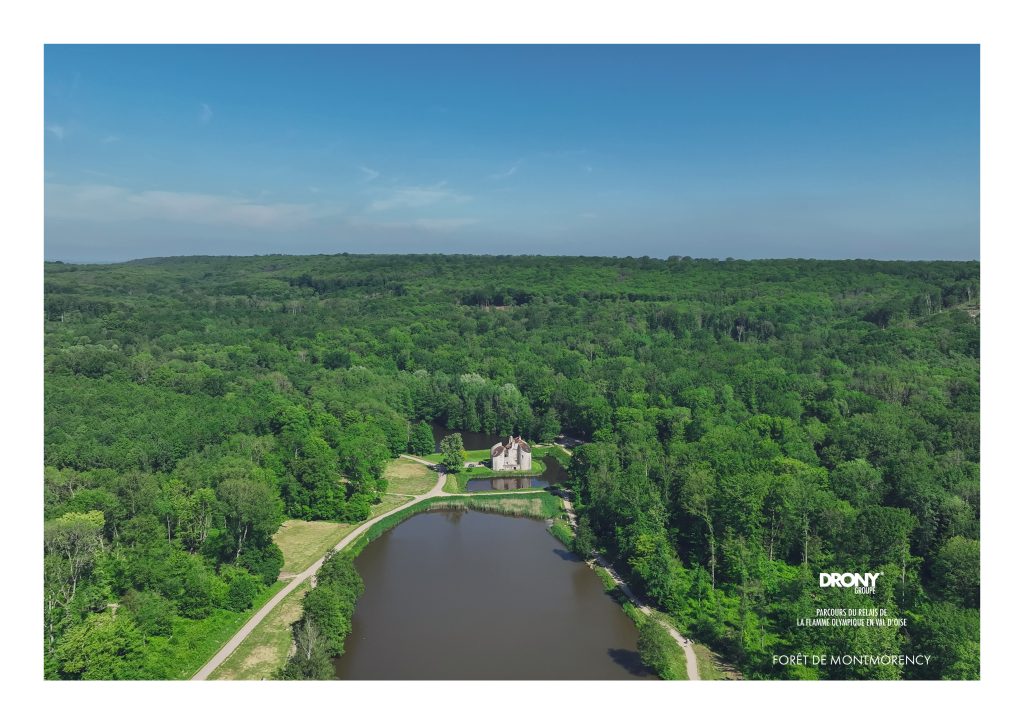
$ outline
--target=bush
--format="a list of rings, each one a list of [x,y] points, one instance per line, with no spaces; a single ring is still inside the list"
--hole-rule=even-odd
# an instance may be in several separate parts
[[[295,644],[295,651],[275,678],[286,680],[329,680],[334,678],[334,666],[327,649],[328,645],[325,637],[321,634],[313,621],[308,617],[304,617],[293,625],[293,637]]]
[[[657,622],[649,616],[639,627],[638,649],[642,662],[662,679],[677,680],[687,678],[685,664],[684,654],[669,633]]]
[[[367,495],[361,493],[352,496],[346,503],[344,507],[344,511],[340,517],[340,522],[348,522],[352,523],[366,520],[370,516],[371,508],[371,503]]]
[[[261,589],[260,580],[245,569],[233,566],[223,566],[221,576],[227,586],[224,602],[224,607],[230,610],[238,612],[247,610],[252,604]]]
[[[123,599],[122,604],[124,609],[134,622],[136,627],[142,634],[144,639],[149,636],[168,635],[172,632],[174,612],[174,605],[156,592],[130,590]]]
[[[425,422],[420,422],[412,428],[408,446],[409,452],[415,455],[428,455],[434,453],[435,445],[433,435],[429,424]]]
[[[129,617],[102,613],[89,616],[85,621],[69,631],[58,645],[55,655],[61,678],[96,680],[118,680],[136,678],[143,651],[142,636]]]
[[[582,558],[589,559],[592,555],[596,545],[596,539],[589,523],[589,518],[584,515],[579,518],[575,537],[573,543],[573,551]]]
[[[574,550],[575,536],[570,526],[565,521],[555,521],[549,528],[550,533],[564,545],[568,550]]]
[[[330,553],[317,576],[317,586],[307,593],[303,601],[303,619],[309,619],[323,640],[324,648],[329,656],[340,656],[344,650],[344,641],[351,630],[351,619],[354,612],[357,600],[364,588],[363,583],[350,558]]]
[[[222,581],[201,561],[190,556],[189,564],[183,576],[181,593],[178,600],[179,610],[182,616],[194,619],[201,619],[210,615],[214,606],[222,602],[227,590]]]
[[[261,548],[248,548],[238,558],[237,565],[241,566],[260,579],[264,585],[271,585],[276,581],[283,566],[284,560],[283,552],[276,544],[271,543]]]

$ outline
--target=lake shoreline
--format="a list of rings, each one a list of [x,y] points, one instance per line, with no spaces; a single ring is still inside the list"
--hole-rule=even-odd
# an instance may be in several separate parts
[[[353,625],[345,646],[347,653],[333,660],[340,679],[585,679],[654,678],[638,659],[636,623],[606,594],[584,560],[558,543],[548,524],[543,530],[489,520],[490,516],[463,516],[457,511],[495,513],[502,517],[554,521],[562,520],[561,500],[544,491],[518,495],[464,496],[432,500],[393,515],[352,543],[349,555],[360,560],[360,573],[366,585]],[[505,613],[536,611],[544,637],[534,629],[525,631]],[[364,563],[364,549],[386,533],[390,535]],[[554,635],[563,644],[553,652],[546,644]],[[445,512],[438,520],[423,520],[427,512]],[[532,498],[546,505],[525,507],[523,503]],[[399,524],[420,519],[410,530]]]

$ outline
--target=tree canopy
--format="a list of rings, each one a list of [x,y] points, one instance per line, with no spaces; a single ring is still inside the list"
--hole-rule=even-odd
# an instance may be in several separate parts
[[[362,521],[381,494],[384,465],[398,453],[433,453],[430,425],[548,442],[561,433],[580,439],[568,471],[588,540],[627,567],[633,586],[749,676],[977,678],[979,641],[979,264],[972,262],[820,261],[340,254],[327,256],[185,257],[105,265],[45,264],[44,639],[48,677],[159,677],[172,629],[243,607],[276,579],[283,559],[270,536],[283,518]],[[820,606],[859,606],[864,597],[816,587],[816,572],[884,571],[873,602],[907,617],[906,627],[867,631],[808,629],[794,623]],[[944,652],[926,669],[773,668],[771,654],[826,649],[836,652]],[[325,675],[324,657],[336,652],[348,604],[330,600],[301,629],[307,657],[292,670]]]

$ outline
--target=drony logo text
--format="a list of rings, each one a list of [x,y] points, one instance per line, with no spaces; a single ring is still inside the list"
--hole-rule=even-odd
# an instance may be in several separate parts
[[[854,573],[820,572],[819,577],[819,587],[824,588],[834,587],[847,588],[855,587],[855,593],[864,594],[871,594],[875,592],[875,587],[878,577],[883,573]]]

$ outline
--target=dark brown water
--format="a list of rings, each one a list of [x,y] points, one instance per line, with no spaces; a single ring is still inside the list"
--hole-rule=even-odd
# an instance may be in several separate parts
[[[568,476],[567,472],[558,459],[551,455],[544,455],[542,461],[546,467],[544,472],[539,478],[549,484],[563,484],[568,480]]]
[[[543,521],[463,511],[418,514],[370,543],[355,561],[367,587],[359,602],[344,655],[335,662],[339,679],[624,679],[655,678],[642,666],[636,649],[637,629],[616,603],[605,594],[596,575],[547,532]]]
[[[463,430],[450,429],[435,423],[431,423],[431,428],[434,436],[436,453],[440,453],[440,443],[443,437],[457,432],[462,436],[464,449],[469,450],[484,450],[489,449],[502,440],[502,436],[496,434],[477,432],[470,432]]]
[[[467,491],[472,492],[487,490],[515,490],[531,488],[545,488],[550,484],[538,477],[524,476],[513,476],[511,477],[485,478],[471,479],[467,481]]]

